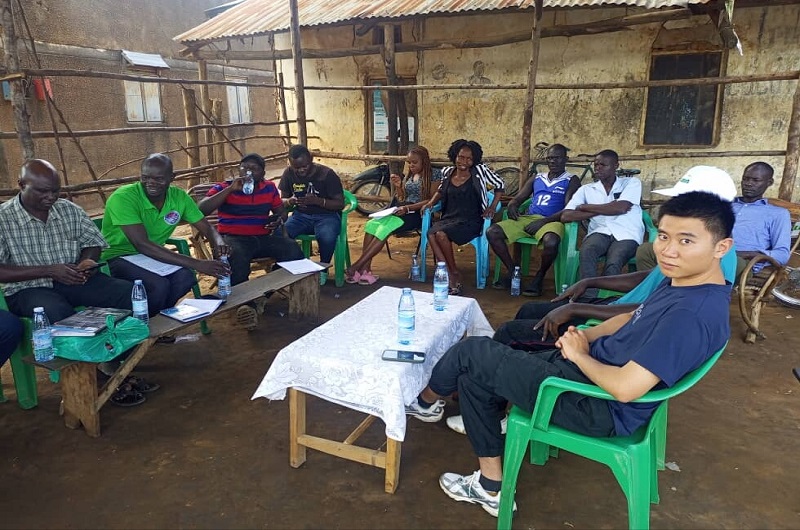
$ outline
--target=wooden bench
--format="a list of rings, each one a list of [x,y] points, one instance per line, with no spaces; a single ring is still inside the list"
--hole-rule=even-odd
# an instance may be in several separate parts
[[[198,321],[184,323],[158,314],[149,320],[150,336],[137,346],[102,388],[98,388],[96,363],[73,361],[56,357],[53,361],[41,363],[34,360],[32,356],[25,357],[25,362],[53,371],[60,371],[65,426],[76,430],[82,425],[89,436],[100,437],[100,410],[160,337],[174,334],[198,323]],[[210,318],[231,311],[270,292],[289,287],[289,313],[291,317],[317,319],[319,314],[319,279],[317,273],[293,275],[282,268],[266,275],[235,286],[229,299]]]

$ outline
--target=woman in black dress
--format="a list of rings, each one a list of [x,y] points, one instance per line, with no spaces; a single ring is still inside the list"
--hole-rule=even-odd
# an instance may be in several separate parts
[[[441,198],[442,204],[442,215],[439,221],[433,223],[428,232],[428,240],[434,253],[436,261],[444,261],[447,265],[450,284],[450,294],[457,295],[461,293],[462,286],[458,269],[455,262],[452,243],[462,246],[481,234],[484,218],[492,218],[504,186],[503,179],[482,163],[482,148],[477,142],[460,139],[452,143],[448,151],[448,157],[454,165],[443,170],[443,180],[437,191],[422,209],[433,207]],[[490,184],[494,189],[494,197],[490,206],[488,203],[487,189]]]

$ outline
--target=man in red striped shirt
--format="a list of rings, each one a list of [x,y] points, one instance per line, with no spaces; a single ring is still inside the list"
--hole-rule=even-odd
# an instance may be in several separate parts
[[[247,154],[241,159],[238,178],[215,184],[198,205],[203,214],[207,215],[218,209],[219,220],[218,230],[232,250],[229,257],[231,268],[231,284],[235,285],[247,281],[251,270],[250,263],[252,259],[269,257],[280,261],[301,260],[304,256],[297,242],[288,238],[283,234],[282,225],[287,217],[280,195],[274,183],[265,179],[265,163],[263,158],[257,154]]]

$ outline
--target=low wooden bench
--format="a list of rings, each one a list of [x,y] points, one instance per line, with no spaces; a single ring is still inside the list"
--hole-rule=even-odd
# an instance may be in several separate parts
[[[51,371],[60,371],[65,426],[76,429],[82,426],[90,437],[100,437],[100,410],[160,337],[174,334],[200,322],[196,321],[185,323],[158,314],[149,320],[150,336],[137,346],[102,388],[98,388],[96,363],[82,362],[58,358],[44,363],[36,362],[32,356],[25,357],[24,361]],[[231,311],[268,293],[289,287],[289,313],[291,317],[317,319],[319,314],[319,281],[317,273],[293,275],[282,268],[266,275],[235,286],[229,299],[210,318]]]

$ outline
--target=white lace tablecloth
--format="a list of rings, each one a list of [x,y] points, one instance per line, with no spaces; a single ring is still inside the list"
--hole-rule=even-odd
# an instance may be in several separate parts
[[[285,399],[287,388],[291,387],[352,409],[380,417],[386,423],[386,436],[403,442],[406,426],[405,405],[411,403],[427,384],[435,364],[450,347],[465,335],[492,336],[493,330],[475,299],[450,296],[445,312],[433,310],[431,293],[413,291],[416,313],[416,329],[414,341],[408,346],[397,343],[397,310],[401,289],[385,286],[368,297],[284,348],[279,352],[252,398]],[[420,364],[383,361],[380,356],[385,349],[426,351],[426,361]]]

